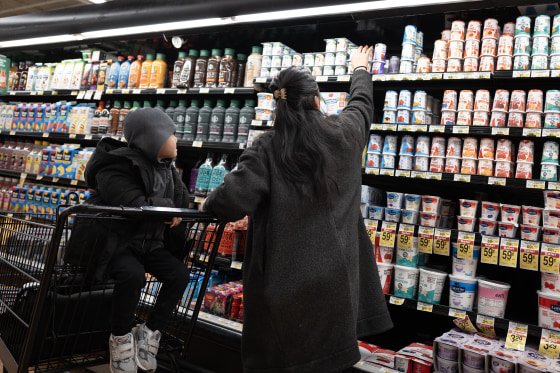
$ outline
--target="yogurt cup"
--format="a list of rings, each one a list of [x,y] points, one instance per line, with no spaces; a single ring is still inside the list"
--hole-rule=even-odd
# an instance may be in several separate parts
[[[446,70],[446,64],[447,60],[445,59],[433,59],[432,64],[432,72],[445,72]]]
[[[424,267],[421,267],[419,272],[418,295],[418,300],[424,302],[435,304],[440,304],[441,298],[445,282],[447,277],[447,273],[437,270]]]
[[[505,127],[506,125],[506,120],[507,116],[506,112],[497,111],[493,111],[491,115],[490,124],[491,127]]]
[[[412,242],[411,249],[405,249],[397,245],[396,253],[397,253],[396,261],[396,265],[400,266],[417,268],[418,264],[418,238],[413,236]]]
[[[416,156],[414,160],[414,170],[423,171],[428,171],[429,169],[429,157],[425,156]]]
[[[393,294],[396,296],[410,299],[414,299],[416,297],[418,280],[419,274],[419,270],[416,268],[407,267],[396,265],[394,267],[394,289]]]
[[[460,258],[458,257],[458,253],[457,244],[453,242],[453,250],[452,271],[452,275],[457,276],[464,277],[472,279],[476,276],[476,270],[480,255],[480,246],[474,246],[472,259]]]
[[[517,162],[522,162],[533,163],[534,143],[533,141],[529,140],[521,140],[519,146],[519,150],[517,154]]]
[[[456,115],[455,111],[443,110],[442,111],[442,112],[440,124],[443,125],[455,125],[456,121]]]
[[[484,56],[480,58],[479,69],[479,71],[485,71],[494,72],[495,64],[495,57],[491,56]]]
[[[436,213],[431,213],[423,212],[421,213],[420,214],[420,225],[424,226],[433,227],[437,227],[437,224],[440,219],[440,215]]]
[[[503,161],[498,161],[496,162],[495,163],[495,169],[494,176],[497,177],[510,178],[514,176],[513,171],[514,171],[513,162]]]
[[[379,168],[381,164],[381,154],[367,153],[366,156],[366,163],[365,167],[368,168]]]
[[[455,174],[459,173],[459,172],[461,165],[461,160],[457,158],[448,158],[446,159],[445,170],[443,170],[447,173],[451,173]]]
[[[257,107],[261,109],[265,109],[274,110],[276,105],[275,106],[275,102],[274,95],[269,93],[264,93],[260,92],[262,93],[257,93],[258,103]]]
[[[389,135],[385,137],[385,139],[383,149],[383,154],[396,155],[397,149],[397,136],[391,135]]]
[[[491,56],[495,57],[497,54],[497,39],[490,38],[486,38],[482,40],[481,52],[481,56]]]
[[[536,55],[531,57],[531,69],[534,70],[543,70],[548,68],[548,57],[546,56],[540,55]]]
[[[416,145],[415,156],[419,156],[426,157],[430,156],[430,138],[427,136],[420,136],[417,138]]]
[[[543,112],[543,102],[544,94],[542,90],[531,90],[528,92],[527,101],[527,105],[526,112],[528,113],[532,112],[541,113]]]
[[[478,149],[478,142],[476,138],[472,137],[468,137],[463,140],[462,157],[464,159],[477,159]]]
[[[377,154],[381,154],[381,150],[383,142],[383,137],[380,135],[375,134],[371,134],[369,140],[367,152],[370,153]]]
[[[498,48],[498,56],[512,56],[513,54],[513,49],[514,41],[513,36],[506,35],[502,35],[499,39]]]
[[[445,158],[441,157],[432,157],[430,163],[429,171],[432,172],[443,172],[445,167],[444,165],[445,163]]]
[[[534,56],[541,55],[548,56],[549,52],[549,38],[547,37],[542,36],[538,36],[533,38],[532,43],[532,51],[531,55]]]
[[[516,234],[518,225],[516,223],[504,222],[498,222],[498,228],[499,236],[501,237],[510,238],[514,238]]]
[[[379,263],[391,264],[393,260],[394,252],[394,248],[389,246],[384,246],[377,244],[375,246],[375,254],[376,262]],[[378,242],[380,236],[380,232],[378,230],[376,237],[377,242]]]
[[[401,219],[402,223],[409,224],[417,224],[418,222],[419,211],[410,211],[404,210],[402,211],[401,212]]]
[[[540,291],[537,291],[539,299],[538,304],[539,308],[538,321],[538,326],[543,328],[559,330],[560,320],[560,294],[547,293]]]
[[[408,109],[399,109],[397,112],[396,124],[410,124],[411,122],[411,111]]]
[[[490,367],[490,371],[493,373],[514,373],[515,369],[515,363],[504,359],[499,358],[495,356],[491,357]]]
[[[528,180],[533,178],[532,175],[532,170],[533,164],[531,163],[517,163],[517,166],[515,178]]]
[[[536,17],[535,22],[533,34],[533,37],[542,36],[548,38],[550,35],[550,16],[546,15],[540,15]]]
[[[452,23],[449,41],[456,40],[460,41],[465,40],[465,22],[458,20],[456,20],[452,22]]]
[[[558,191],[553,191],[549,190],[544,192],[544,195],[545,209],[560,209],[560,192]]]
[[[387,192],[387,207],[392,208],[401,209],[403,204],[404,197],[404,193],[391,192]]]
[[[502,204],[501,203],[500,210],[501,208],[502,220],[504,222],[509,222],[516,223],[519,221],[519,217],[521,210],[521,206],[516,205]]]
[[[518,70],[516,71],[523,70],[528,70],[529,68],[530,60],[529,56],[522,55],[518,55],[514,57],[513,62],[513,70]]]
[[[460,199],[460,215],[464,217],[476,217],[476,215],[478,204],[478,200]]]
[[[538,207],[527,206],[523,205],[522,208],[522,218],[523,224],[526,224],[539,225],[540,223],[541,218],[543,209]]]
[[[449,306],[455,308],[468,311],[472,311],[473,306],[475,297],[475,293],[477,285],[477,280],[473,278],[469,278],[452,275],[449,275],[450,285]]]
[[[415,25],[407,25],[404,30],[403,43],[412,43],[416,44],[417,33],[417,29]]]
[[[474,106],[474,95],[473,91],[469,90],[461,90],[459,96],[458,109],[456,110],[463,111],[472,111]]]
[[[495,148],[494,139],[488,138],[482,138],[480,142],[480,145],[478,154],[478,158],[481,159],[494,160],[495,154]]]
[[[460,231],[469,232],[474,232],[474,228],[476,223],[476,218],[474,217],[462,216],[458,216],[457,219],[458,230]]]
[[[382,286],[382,290],[384,294],[389,294],[393,275],[394,267],[392,264],[380,263],[376,263],[378,269],[378,273],[380,281]]]
[[[472,122],[473,126],[488,126],[489,124],[489,113],[485,111],[475,111],[473,115],[473,120]]]
[[[560,210],[553,210],[545,209],[543,212],[543,226],[548,227],[556,228],[560,228]]]
[[[549,164],[542,164],[541,169],[541,175],[540,179],[542,180],[549,181],[557,181],[557,165]]]
[[[508,116],[507,127],[523,127],[524,123],[524,113],[516,112],[510,112]]]
[[[560,128],[560,113],[550,112],[552,113],[546,113],[545,115],[544,124],[544,128]]]
[[[447,42],[441,39],[439,39],[434,42],[434,45],[433,60],[442,59],[444,60],[448,58],[448,47]]]
[[[541,292],[546,293],[560,294],[560,274],[554,273],[541,272]]]
[[[504,318],[510,285],[506,283],[492,280],[482,279],[478,279],[478,313],[493,317]]]
[[[484,352],[478,353],[478,351],[473,351],[469,349],[465,348],[463,351],[463,367],[466,366],[476,370],[484,370],[485,366],[486,353]]]
[[[525,127],[530,128],[540,128],[542,123],[542,115],[539,113],[532,113],[528,112],[526,115],[525,122]]]
[[[445,138],[441,137],[433,137],[432,140],[430,155],[432,157],[445,157],[446,153],[445,152],[446,148],[445,147],[446,143]]]
[[[423,196],[422,197],[422,212],[427,213],[436,213],[436,214],[440,212],[441,202],[441,198],[437,196],[431,196],[425,195]]]
[[[494,171],[493,164],[494,163],[492,160],[482,159],[478,161],[477,173],[478,175],[487,176],[492,176],[493,174],[493,169]]]
[[[537,241],[539,237],[541,227],[537,225],[527,224],[520,224],[520,231],[521,239],[524,240]]]
[[[421,197],[420,195],[412,194],[405,194],[404,199],[405,206],[405,210],[409,211],[413,211],[417,212],[420,211],[420,207]]]
[[[450,215],[454,215],[454,204],[452,201],[444,199],[442,199],[441,202],[441,206],[440,211],[441,215],[449,216]]]
[[[551,141],[546,141],[543,146],[543,154],[541,160],[541,164],[551,164],[558,165],[559,161],[559,154],[560,148],[558,144],[558,143]]]
[[[508,22],[506,23],[505,23],[502,31],[502,35],[514,36],[515,34],[515,22]]]
[[[397,110],[384,110],[383,119],[383,123],[388,124],[392,124],[397,122]]]
[[[482,36],[484,40],[485,39],[491,38],[496,39],[498,38],[499,31],[499,27],[498,20],[493,18],[489,18],[484,21],[484,23]]]
[[[258,120],[273,120],[274,118],[274,110],[256,108],[255,111],[255,119]]]
[[[511,97],[509,105],[509,111],[512,112],[521,112],[521,113],[525,112],[526,94],[526,92],[522,90],[515,90],[511,92]]]
[[[560,112],[560,90],[549,90],[546,92],[545,109],[544,107],[545,113],[550,112]]]
[[[369,219],[376,220],[382,220],[384,216],[384,207],[376,206],[370,206],[368,209],[368,213]]]
[[[453,40],[449,42],[448,58],[451,59],[462,59],[463,57],[464,45],[464,41],[457,40]]]
[[[465,373],[483,373],[486,371],[483,369],[479,369],[473,368],[465,364],[462,364],[462,372]]]
[[[446,90],[443,97],[442,104],[442,110],[453,110],[453,111],[457,110],[457,91],[453,90]]]
[[[521,17],[517,17],[515,27],[515,36],[525,35],[529,36],[531,33],[531,18],[527,16],[519,16]]]
[[[483,235],[488,235],[492,236],[495,235],[496,230],[497,226],[497,222],[493,220],[479,218],[479,233]]]
[[[463,71],[466,72],[474,72],[478,71],[478,58],[465,58],[464,60],[463,67]]]
[[[460,174],[468,174],[473,175],[476,173],[477,169],[477,161],[472,159],[463,159],[462,161]]]
[[[401,155],[399,158],[398,169],[403,170],[410,170],[412,169],[413,161],[414,156],[409,156]]]
[[[514,47],[513,52],[514,56],[529,56],[530,54],[530,48],[531,42],[530,37],[526,36],[519,36],[514,38]]]
[[[475,94],[475,98],[474,109],[476,111],[484,111],[488,112],[490,109],[490,92],[487,90],[477,90]]]
[[[470,58],[478,58],[480,55],[480,41],[478,40],[468,40],[465,42],[464,55],[465,59]]]
[[[468,40],[480,40],[481,36],[481,32],[482,24],[480,21],[474,20],[472,20],[468,23],[466,36],[465,39]]]
[[[497,142],[497,146],[495,158],[496,161],[506,161],[511,162],[513,158],[512,156],[513,150],[512,141],[507,139],[499,139]]]
[[[459,360],[458,359],[458,350],[457,346],[439,341],[438,340],[437,347],[437,355],[435,356],[445,359],[455,361]]]
[[[543,234],[542,235],[543,242],[556,244],[560,243],[560,229],[556,228],[552,228],[544,227],[542,229]]]
[[[449,58],[447,61],[447,67],[446,71],[449,72],[460,72],[462,67],[462,63],[463,59],[462,58],[458,58],[452,59],[454,58]]]
[[[437,366],[437,373],[458,373],[458,362],[456,361],[444,359],[438,356],[437,358],[436,356]]]
[[[401,211],[400,209],[390,208],[385,208],[385,218],[384,220],[386,221],[398,223],[400,220]]]

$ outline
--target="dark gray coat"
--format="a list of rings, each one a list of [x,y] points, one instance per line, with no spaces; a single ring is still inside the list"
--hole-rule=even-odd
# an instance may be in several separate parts
[[[366,144],[373,113],[372,84],[370,76],[366,71],[357,71],[353,77],[350,102],[340,115],[328,117],[325,121],[323,130],[332,134],[332,151],[327,156],[327,173],[336,178],[341,195],[330,205],[319,202],[303,209],[291,188],[276,170],[275,163],[276,155],[271,150],[272,131],[261,136],[241,156],[238,170],[226,176],[224,182],[206,201],[207,209],[223,219],[236,220],[248,214],[252,218],[248,234],[245,259],[243,268],[244,300],[243,354],[245,371],[252,373],[288,372],[293,373],[318,372],[338,372],[349,367],[360,359],[356,338],[383,332],[391,328],[392,324],[379,281],[372,244],[366,232],[360,210],[362,152]]]

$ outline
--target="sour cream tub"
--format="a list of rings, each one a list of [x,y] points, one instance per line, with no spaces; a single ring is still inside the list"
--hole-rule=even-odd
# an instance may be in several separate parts
[[[404,194],[403,193],[391,192],[387,192],[387,207],[401,209],[402,207],[403,202],[404,198]]]
[[[436,213],[433,213],[424,212],[420,213],[420,225],[424,226],[433,227],[437,227],[440,219],[440,215]]]
[[[487,219],[481,219],[483,218],[479,219],[479,233],[483,235],[495,235],[497,225],[496,221],[491,220]]]
[[[376,220],[382,220],[384,215],[384,207],[376,206],[370,206],[368,209],[368,213],[369,219]]]
[[[538,326],[540,327],[550,329],[560,330],[560,294],[546,293],[541,290],[537,291],[539,299],[538,307],[539,305]]]
[[[505,314],[506,307],[509,290],[511,286],[506,283],[497,281],[482,279],[478,279],[478,313],[492,317],[503,318]]]
[[[473,306],[475,297],[475,293],[477,286],[477,280],[473,278],[472,279],[453,275],[449,275],[450,282],[450,286],[449,305],[451,307],[468,311],[472,311]]]
[[[390,290],[391,283],[393,275],[394,267],[392,264],[380,263],[376,263],[378,269],[378,273],[382,288],[384,294],[389,294]]]
[[[419,270],[416,268],[407,267],[396,265],[394,267],[394,295],[397,296],[410,299],[414,299],[416,297],[418,280],[419,274]]]
[[[396,208],[385,208],[385,221],[393,222],[398,223],[400,220],[401,210]]]
[[[476,223],[476,217],[458,216],[457,219],[457,223],[458,229],[459,231],[470,232],[474,232],[474,228]]]
[[[440,212],[441,202],[441,198],[437,196],[430,196],[424,195],[426,196],[422,196],[422,212],[431,213],[438,213]]]
[[[447,277],[447,273],[433,269],[421,267],[420,272],[418,288],[418,300],[424,302],[436,304],[440,304],[441,297],[446,279]]]
[[[458,253],[457,244],[453,242],[453,253],[452,270],[452,274],[455,276],[467,277],[473,279],[476,275],[477,266],[480,256],[480,246],[474,246],[473,255],[473,259],[459,258]]]
[[[560,210],[553,210],[545,209],[543,212],[543,224],[545,227],[560,228]]]
[[[542,229],[543,234],[542,237],[544,242],[549,243],[557,244],[560,243],[560,229],[556,228],[552,228],[544,227]]]
[[[419,212],[415,211],[411,211],[403,210],[401,212],[401,222],[407,224],[417,224],[418,220]]]
[[[520,231],[521,239],[524,240],[537,241],[540,233],[540,226],[536,225],[528,224],[520,224]]]

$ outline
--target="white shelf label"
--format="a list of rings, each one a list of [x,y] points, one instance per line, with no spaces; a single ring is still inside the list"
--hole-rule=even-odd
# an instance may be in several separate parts
[[[405,300],[405,299],[393,296],[390,296],[390,298],[389,303],[395,305],[399,305],[399,306],[404,304]]]
[[[366,174],[371,175],[379,175],[379,168],[371,168],[369,167],[365,169]]]
[[[488,179],[488,185],[495,185],[502,186],[506,186],[506,178],[502,178],[490,177]]]
[[[502,135],[509,136],[509,128],[493,127],[492,130],[492,135]]]
[[[426,175],[428,180],[437,180],[441,181],[442,179],[442,173],[432,172],[428,172]]]
[[[398,126],[395,124],[383,124],[383,130],[386,131],[397,131]]]
[[[393,169],[380,169],[380,175],[387,176],[395,176],[395,170]]]
[[[550,77],[550,70],[532,70],[531,73],[530,77],[533,78],[546,78]]]
[[[541,137],[541,130],[537,128],[523,128],[523,136],[526,137]]]
[[[350,75],[341,75],[337,77],[337,81],[340,82],[349,82],[350,80]]]
[[[537,189],[542,189],[542,190],[546,189],[546,183],[545,181],[533,180],[527,180],[526,184],[526,188]]]
[[[429,128],[429,132],[438,133],[444,133],[445,131],[445,126],[443,125],[430,125]]]
[[[527,70],[515,70],[517,71],[513,71],[512,76],[514,78],[527,78],[531,77],[531,72]]]
[[[375,74],[373,75],[372,76],[372,81],[384,81],[386,80],[386,76],[383,74]]]
[[[467,126],[453,126],[453,133],[456,134],[469,134],[469,127]]]
[[[371,124],[370,130],[378,131],[382,131],[383,129],[383,124]]]
[[[398,177],[403,177],[410,178],[411,173],[410,171],[402,170],[396,170],[395,172],[395,176]]]
[[[234,94],[235,92],[235,88],[225,88],[224,90],[224,94]]]
[[[100,100],[102,98],[103,92],[102,90],[96,90],[93,98],[95,100]]]
[[[192,146],[196,148],[201,148],[203,143],[202,141],[193,141],[193,142]]]
[[[471,175],[465,174],[454,174],[454,181],[466,182],[470,182],[471,180]]]
[[[210,89],[208,88],[200,88],[199,91],[200,94],[208,94],[210,91]]]
[[[426,178],[427,173],[422,171],[411,171],[411,178],[427,179]]]
[[[94,92],[95,91],[90,90],[86,92],[84,96],[84,99],[88,100],[92,99]]]
[[[320,75],[322,76],[317,76],[315,77],[317,82],[327,82],[329,77],[328,76],[324,76]]]

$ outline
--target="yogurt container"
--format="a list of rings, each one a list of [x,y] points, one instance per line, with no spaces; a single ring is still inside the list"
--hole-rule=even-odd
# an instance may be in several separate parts
[[[418,296],[418,300],[422,302],[426,302],[436,304],[440,304],[441,297],[447,276],[448,273],[437,270],[424,267],[421,267],[419,271]]]
[[[541,292],[546,293],[560,294],[560,274],[554,273],[541,272]]]
[[[541,167],[541,175],[540,180],[551,181],[557,181],[557,165],[549,164],[543,164]]]
[[[410,110],[412,106],[412,96],[410,91],[408,90],[401,90],[399,93],[397,110],[398,109],[406,109]]]
[[[546,293],[541,290],[537,291],[539,299],[538,304],[538,308],[539,312],[538,317],[538,326],[543,328],[559,330],[560,320],[560,294]]]
[[[415,140],[413,136],[408,135],[404,135],[403,137],[402,135],[400,150],[399,155],[410,155],[408,156],[414,155],[415,147]]]
[[[560,37],[556,36],[558,37],[554,37],[551,39],[550,52],[551,58],[560,54]]]
[[[379,154],[367,153],[366,156],[366,163],[365,167],[368,168],[379,168],[381,164],[381,155]]]
[[[505,127],[506,125],[506,120],[507,116],[506,112],[498,111],[493,111],[491,116],[490,125],[492,127]]]
[[[552,228],[544,227],[542,229],[542,236],[543,242],[556,244],[560,243],[560,229],[556,228]]]
[[[446,90],[444,93],[442,104],[442,110],[453,110],[453,111],[457,110],[457,91],[453,90]]]
[[[368,211],[368,215],[369,219],[376,220],[382,220],[384,216],[384,207],[376,206],[369,206]]]
[[[401,221],[400,220],[401,210],[397,208],[385,208],[385,221],[393,222],[397,223]]]
[[[417,29],[415,25],[407,25],[404,30],[403,43],[412,43],[416,46],[417,30]]]
[[[502,35],[514,36],[515,34],[515,22],[508,22],[504,24]]]
[[[425,110],[413,110],[412,113],[412,119],[411,123],[414,124],[426,124],[427,122],[427,118],[426,120],[427,115]]]
[[[463,59],[464,41],[451,40],[449,44],[448,58],[451,59]]]
[[[451,38],[451,30],[449,29],[444,29],[441,33],[441,39],[447,42],[449,42]]]
[[[497,54],[497,39],[487,38],[486,38],[482,40],[481,52],[481,56],[491,56],[495,57]]]
[[[472,137],[468,137],[464,139],[462,151],[462,158],[465,159],[477,159],[478,147],[478,143],[476,138]]]
[[[438,356],[437,358],[436,356],[437,368],[437,373],[457,373],[458,371],[458,362],[455,360],[449,360],[442,358]]]
[[[519,221],[519,217],[521,209],[521,206],[516,205],[502,204],[501,203],[500,210],[501,208],[502,221],[507,222],[517,223]]]
[[[305,53],[303,56],[303,66],[310,67],[316,66],[315,65],[315,54],[313,53]],[[263,59],[264,61],[264,58]]]
[[[480,146],[478,156],[479,159],[484,159],[493,160],[495,156],[495,152],[494,139],[488,138],[482,138],[480,142]]]
[[[478,58],[480,54],[480,42],[477,40],[467,40],[465,43],[464,53],[464,57],[467,58]]]
[[[461,90],[459,96],[459,100],[457,110],[462,111],[472,111],[474,106],[474,96],[473,91],[469,90]]]
[[[404,193],[391,192],[387,192],[387,207],[392,208],[401,209],[403,204],[404,197]]]
[[[456,111],[442,110],[442,112],[440,124],[443,125],[454,125],[456,121]]]
[[[399,73],[403,74],[412,73],[414,70],[414,64],[412,60],[410,60],[402,59],[399,66]]]
[[[394,169],[395,167],[395,155],[385,154],[383,154],[381,162],[381,168],[388,169]]]
[[[510,112],[508,116],[507,126],[510,127],[523,127],[524,123],[524,114],[519,112]]]
[[[447,173],[451,173],[455,174],[459,173],[460,167],[461,167],[461,163],[460,159],[456,158],[447,158],[446,161],[445,168],[445,172]]]
[[[388,124],[392,124],[397,122],[397,110],[384,110],[383,117],[383,123]]]
[[[478,71],[478,58],[465,58],[464,60],[463,67],[463,71],[466,72],[473,72]]]
[[[505,139],[499,139],[497,142],[497,147],[495,160],[498,161],[506,161],[511,162],[513,157],[512,155],[513,151],[512,144],[511,140]]]
[[[383,137],[380,135],[375,134],[371,134],[369,140],[367,152],[370,153],[377,154],[381,154],[382,145],[383,141]]]
[[[446,71],[449,72],[460,72],[462,68],[462,63],[463,59],[459,58],[451,59],[453,58],[448,58],[447,63],[447,67]]]
[[[415,156],[421,156],[426,157],[430,155],[430,138],[427,136],[419,136],[417,139],[416,144]]]
[[[498,232],[500,237],[510,238],[514,238],[516,234],[518,225],[515,223],[505,222],[501,221],[503,222],[498,222]]]
[[[528,92],[527,101],[527,107],[526,109],[527,113],[542,113],[543,111],[543,91],[541,90],[531,90]]]
[[[531,55],[534,56],[540,55],[544,56],[548,56],[549,52],[549,38],[547,37],[538,36],[533,38]]]
[[[448,45],[446,41],[439,39],[434,42],[434,45],[433,60],[442,59],[444,60],[448,58]]]
[[[337,48],[337,40],[335,39],[325,39],[326,47],[325,51],[328,52],[336,52]]]
[[[431,158],[430,163],[429,171],[432,172],[444,172],[445,164],[445,159],[443,158]]]
[[[331,65],[324,65],[323,68],[323,75],[326,76],[334,76],[335,74],[335,66]]]
[[[461,154],[462,144],[461,139],[457,137],[450,137],[448,140],[446,155],[449,159],[449,157],[454,158],[460,158],[462,153]]]
[[[384,294],[389,294],[390,290],[391,283],[393,275],[394,268],[393,264],[379,263],[380,262],[376,263],[378,269],[378,273],[382,288]]]
[[[489,124],[489,116],[487,111],[475,111],[473,115],[473,119],[472,122],[473,126],[488,126]]]
[[[415,44],[403,44],[402,47],[401,56],[401,60],[415,61],[416,46]]]
[[[498,20],[497,20],[493,18],[489,18],[484,21],[483,35],[482,33],[482,35],[483,39],[487,39],[491,38],[496,39],[498,38],[498,28],[499,30]]]
[[[517,162],[524,162],[533,163],[534,143],[533,141],[529,140],[521,140],[519,146],[519,150],[517,154]]]
[[[559,36],[560,36],[560,18],[557,14],[553,19],[552,26],[551,35],[552,37]]]
[[[515,37],[514,42],[514,47],[513,52],[514,56],[529,56],[530,54],[530,47],[531,43],[530,41],[530,37],[526,36],[518,36],[520,37]]]
[[[413,236],[412,241],[411,249],[407,249],[403,248],[399,245],[397,245],[396,253],[397,251],[396,265],[416,268],[418,265],[418,238]]]
[[[418,219],[419,213],[416,211],[408,211],[404,210],[402,211],[401,212],[401,219],[402,223],[409,224],[416,224],[418,223]]]
[[[273,94],[267,93],[257,93],[258,104],[257,107],[261,109],[265,109],[274,110],[275,108],[275,100]]]
[[[528,112],[526,115],[525,122],[525,127],[528,128],[539,128],[541,127],[542,119],[541,113],[532,113]]]
[[[546,93],[545,109],[545,113],[552,112],[560,112],[560,90],[548,90]]]
[[[423,212],[421,213],[420,214],[420,225],[430,227],[436,227],[438,222],[440,219],[440,215],[436,213]]]
[[[432,64],[432,72],[445,72],[446,70],[447,63],[446,59],[433,59]]]
[[[517,163],[515,178],[528,180],[533,178],[532,176],[532,172],[533,164],[531,163]]]
[[[489,236],[495,235],[497,227],[497,222],[492,220],[486,219],[481,219],[483,218],[479,219],[479,233],[483,235],[491,235]]]
[[[386,52],[387,48],[386,44],[381,43],[377,43],[374,48],[373,61],[380,61],[384,62],[386,59]]]
[[[476,218],[474,217],[462,216],[458,216],[457,219],[457,223],[458,229],[459,231],[468,232],[474,232],[474,228],[476,223]]]
[[[441,198],[437,196],[431,196],[426,195],[422,196],[422,212],[431,213],[438,213],[440,212],[441,204]]]
[[[494,176],[497,177],[510,178],[514,176],[514,164],[513,162],[505,161],[496,161],[495,164]]]
[[[487,90],[477,90],[475,96],[474,110],[477,111],[484,111],[488,112],[490,109],[490,92]]]
[[[397,110],[398,99],[399,95],[396,91],[392,90],[388,90],[387,92],[386,90],[384,105],[384,110]],[[404,97],[403,99],[403,107],[404,105]]]
[[[405,170],[411,170],[413,165],[413,156],[409,156],[403,155],[399,157],[398,169]]]
[[[255,119],[258,120],[274,120],[274,111],[269,109],[264,109],[256,108],[255,111]]]
[[[517,17],[515,27],[515,36],[530,36],[531,34],[531,18],[527,16],[519,16],[521,17]]]
[[[431,72],[431,62],[429,58],[427,57],[421,57],[417,60],[416,73],[427,73]]]
[[[444,359],[454,361],[458,361],[458,349],[454,340],[450,340],[448,341],[445,335],[437,338],[437,351],[436,356]]]
[[[509,96],[510,95],[509,91],[505,90],[496,90],[494,97],[494,99],[492,109],[493,112],[499,111],[503,112],[507,112],[508,108]]]
[[[550,36],[550,16],[546,15],[540,15],[536,17],[535,22],[533,34],[533,38],[540,37],[544,37],[548,39]]]
[[[531,69],[534,70],[543,70],[548,68],[548,57],[546,56],[540,55],[536,55],[531,57]]]
[[[473,40],[477,41],[480,40],[481,36],[481,31],[482,25],[480,21],[474,20],[472,20],[468,23],[466,35],[466,40]]]
[[[432,140],[430,155],[432,157],[445,157],[446,153],[445,152],[445,138],[441,137],[433,137]]]
[[[495,57],[489,56],[484,56],[480,58],[479,68],[479,72],[480,71],[494,72],[495,68]]]
[[[455,308],[468,311],[472,311],[472,308],[474,303],[475,293],[477,286],[477,280],[473,278],[469,278],[452,275],[449,275],[450,285],[449,306]]]
[[[527,224],[520,224],[520,235],[522,240],[538,241],[536,240],[538,240],[541,228],[537,225]]]
[[[418,212],[420,209],[421,196],[420,195],[412,194],[405,194],[404,196],[405,210]]]
[[[560,128],[560,113],[552,112],[550,112],[545,114],[544,124],[544,128]]]
[[[458,20],[456,20],[452,22],[450,37],[449,41],[454,41],[456,40],[461,41],[465,40],[465,22]]]
[[[543,212],[543,225],[546,227],[556,228],[560,228],[560,210],[553,210],[545,209]]]
[[[472,175],[476,174],[477,168],[477,162],[476,160],[468,159],[463,159],[462,161],[460,174],[467,174]]]
[[[516,55],[515,57],[514,55],[513,66],[513,70],[522,70],[524,71],[529,69],[530,59],[530,57],[526,55]]]
[[[385,154],[396,155],[397,147],[397,136],[393,135],[387,135],[385,138],[383,149],[383,154]]]
[[[419,171],[428,171],[429,167],[429,157],[425,156],[416,156],[414,160],[414,165],[413,169]]]
[[[419,90],[420,91],[415,91],[413,99],[413,110],[427,110],[427,95],[425,91]]]
[[[522,113],[525,112],[526,94],[526,92],[522,90],[515,90],[511,92],[511,97],[509,105],[509,112],[518,112]]]
[[[541,164],[551,164],[558,165],[559,161],[559,144],[555,142],[551,141],[548,141],[544,143],[543,148],[543,152],[541,162]]]
[[[460,208],[460,212],[461,216],[466,217],[476,217],[478,202],[477,200],[461,199],[459,201]]]
[[[509,284],[502,282],[484,279],[478,279],[478,313],[492,317],[503,318],[505,314],[506,307],[509,290],[511,286]]]
[[[407,267],[396,265],[394,267],[394,295],[400,297],[411,299],[416,298],[418,280],[419,274],[419,270],[416,268]]]
[[[502,35],[499,40],[497,52],[498,56],[510,56],[510,58],[513,54],[513,50],[514,40],[512,36],[504,35]]]
[[[495,163],[491,160],[482,159],[478,161],[477,173],[478,175],[487,176],[492,176],[494,172],[494,167],[493,163]]]

